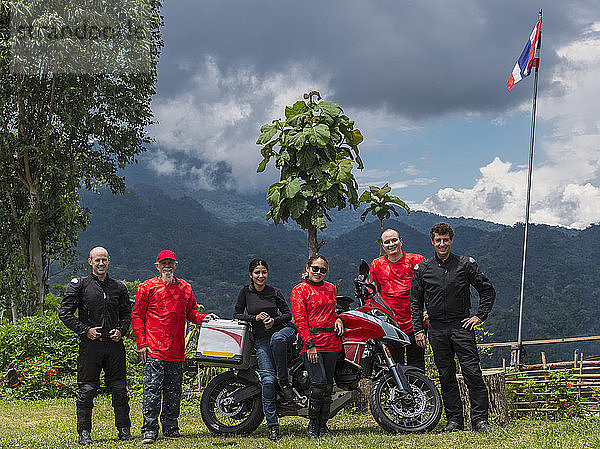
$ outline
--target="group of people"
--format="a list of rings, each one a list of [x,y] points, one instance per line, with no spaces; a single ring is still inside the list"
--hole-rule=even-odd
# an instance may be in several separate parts
[[[77,361],[77,378],[78,390],[76,402],[78,442],[83,445],[91,444],[92,412],[94,398],[100,386],[100,373],[104,371],[106,385],[111,391],[119,440],[132,440],[129,401],[127,390],[125,349],[122,339],[132,325],[143,368],[142,374],[144,383],[142,409],[143,417],[142,433],[143,443],[154,443],[158,436],[160,418],[164,437],[176,438],[181,436],[178,424],[182,389],[186,320],[199,325],[204,318],[212,319],[219,318],[214,314],[199,313],[190,283],[173,275],[178,264],[173,251],[163,250],[157,256],[155,264],[158,275],[140,284],[137,290],[133,310],[125,283],[112,279],[108,274],[110,256],[104,247],[95,247],[90,251],[88,262],[92,270],[90,275],[72,279],[68,285],[59,310],[59,316],[66,326],[79,336],[79,353]]]
[[[141,430],[143,443],[153,443],[158,438],[159,418],[164,437],[181,436],[178,424],[183,374],[185,320],[201,325],[202,320],[218,318],[215,314],[199,313],[191,287],[187,282],[173,276],[178,263],[171,250],[161,250],[156,259],[157,276],[139,285],[132,311],[125,285],[112,279],[107,274],[110,258],[105,248],[97,247],[91,250],[88,261],[92,268],[91,275],[74,279],[68,284],[59,314],[64,323],[80,336],[78,364],[77,427],[80,444],[90,444],[93,399],[99,387],[100,373],[104,369],[106,385],[111,389],[119,440],[131,440],[128,398],[126,387],[125,354],[122,337],[132,325],[143,367],[143,424]],[[398,360],[425,370],[425,349],[429,338],[439,373],[447,424],[443,430],[449,432],[464,430],[462,406],[457,383],[454,356],[458,358],[471,400],[471,426],[478,432],[489,432],[487,390],[482,378],[473,327],[487,318],[495,298],[494,288],[473,259],[450,253],[454,232],[448,223],[438,223],[429,232],[436,254],[429,259],[402,251],[402,240],[396,230],[388,229],[382,233],[381,243],[386,255],[373,260],[370,270],[370,278],[396,315],[399,326],[409,337],[411,343],[392,354]],[[307,261],[302,282],[292,289],[289,307],[280,290],[267,284],[268,264],[264,259],[253,259],[249,266],[249,283],[240,290],[235,305],[234,318],[249,322],[253,334],[262,389],[262,404],[270,440],[275,441],[280,437],[276,404],[277,393],[289,401],[295,396],[288,377],[287,363],[288,351],[298,334],[302,343],[301,356],[310,380],[307,438],[329,436],[328,421],[337,360],[343,359],[342,338],[345,322],[336,312],[336,286],[324,280],[329,268],[327,258],[316,254]],[[480,298],[477,314],[470,316],[470,285],[478,291]]]

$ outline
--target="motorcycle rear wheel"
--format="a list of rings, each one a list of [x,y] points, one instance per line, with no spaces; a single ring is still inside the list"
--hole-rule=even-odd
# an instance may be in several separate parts
[[[210,432],[219,435],[243,435],[251,433],[258,428],[264,418],[260,394],[249,398],[240,403],[232,403],[229,396],[236,391],[249,385],[247,381],[236,377],[233,371],[227,371],[216,376],[207,386],[202,395],[200,405],[202,419]]]
[[[394,433],[418,433],[431,431],[435,428],[441,418],[442,404],[441,397],[433,381],[417,370],[405,372],[406,377],[410,386],[413,401],[411,405],[403,404],[399,397],[399,390],[391,373],[387,373],[376,379],[370,391],[369,402],[371,412],[375,420],[384,430]]]

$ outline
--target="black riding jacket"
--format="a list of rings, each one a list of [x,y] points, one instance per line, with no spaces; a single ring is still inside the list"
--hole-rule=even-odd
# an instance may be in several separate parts
[[[108,337],[111,329],[118,329],[123,336],[129,331],[131,316],[131,305],[126,286],[121,282],[114,280],[107,275],[104,281],[100,281],[93,273],[87,276],[72,279],[68,285],[60,307],[59,316],[66,326],[81,337],[85,337],[88,330],[92,327],[102,327],[99,331],[103,337]],[[77,309],[79,316],[74,316]]]
[[[423,331],[423,311],[424,305],[427,310],[430,320],[449,322],[461,320],[470,316],[470,285],[473,285],[479,294],[480,298],[477,316],[481,321],[485,320],[492,308],[496,294],[491,282],[478,267],[474,259],[464,256],[459,256],[451,253],[445,261],[441,261],[435,256],[415,265],[411,287],[410,302],[412,320],[415,333]]]

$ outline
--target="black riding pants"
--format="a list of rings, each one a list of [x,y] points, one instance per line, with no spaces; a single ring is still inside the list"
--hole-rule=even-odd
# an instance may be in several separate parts
[[[100,386],[100,376],[102,369],[104,372],[105,382],[112,394],[112,403],[115,415],[115,424],[118,428],[131,426],[129,415],[129,399],[127,393],[125,351],[123,341],[115,342],[109,339],[93,340],[82,338],[79,344],[78,369],[77,376],[78,392],[76,401],[77,417],[77,428],[78,432],[92,429],[92,416],[93,400]]]
[[[341,357],[341,351],[333,352],[318,352],[318,363],[312,363],[310,362],[306,353],[302,353],[302,358],[305,368],[308,372],[311,386],[310,392],[309,415],[309,419],[319,419],[323,422],[327,421],[329,417],[331,401],[331,396],[333,389],[333,382],[337,360]]]
[[[465,382],[469,392],[471,407],[471,420],[472,424],[488,419],[488,411],[489,405],[487,388],[483,380],[479,363],[480,361],[475,341],[474,331],[462,328],[460,320],[448,323],[438,322],[431,320],[428,337],[434,354],[434,359],[439,372],[444,407],[447,419],[463,424],[463,412],[456,374],[456,364],[453,357],[457,356]]]

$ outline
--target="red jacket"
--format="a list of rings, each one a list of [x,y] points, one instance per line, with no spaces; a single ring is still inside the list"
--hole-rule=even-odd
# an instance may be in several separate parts
[[[317,285],[311,284],[305,281],[295,287],[291,293],[291,306],[293,317],[299,333],[304,343],[310,340],[313,341],[318,352],[333,352],[342,350],[342,344],[339,336],[334,332],[311,332],[310,328],[323,328],[334,329],[335,320],[340,316],[335,312],[336,306],[336,287],[332,284],[324,281],[322,285]],[[301,353],[306,351],[304,344]]]
[[[372,262],[370,268],[370,278],[376,285],[378,294],[387,301],[397,317],[399,326],[402,331],[409,333],[413,332],[410,308],[410,292],[414,266],[423,261],[424,257],[418,254],[404,253],[402,257],[398,262],[390,262],[386,256],[379,257]]]
[[[202,320],[206,315],[199,312],[190,284],[180,278],[167,285],[157,276],[140,284],[137,290],[136,298],[131,317],[132,325],[138,348],[149,347],[151,352],[149,356],[166,361],[184,361],[185,341],[185,323],[186,319],[196,324],[201,324]]]

